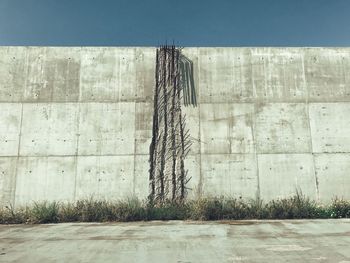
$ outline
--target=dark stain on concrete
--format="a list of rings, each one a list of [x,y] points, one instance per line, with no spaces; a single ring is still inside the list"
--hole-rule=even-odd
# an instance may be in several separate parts
[[[244,221],[228,220],[224,220],[222,221],[218,221],[216,222],[220,224],[235,225],[254,225],[259,223],[256,221]]]

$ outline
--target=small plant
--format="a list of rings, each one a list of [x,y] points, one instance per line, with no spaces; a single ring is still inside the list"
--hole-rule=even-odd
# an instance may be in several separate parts
[[[22,208],[15,210],[13,206],[11,205],[9,205],[2,208],[0,208],[0,224],[16,224],[23,223],[27,222],[29,217],[28,214],[28,209],[26,208]]]
[[[216,198],[202,198],[192,201],[189,202],[189,218],[193,220],[218,220],[223,219],[223,205],[224,199],[223,197],[219,198],[215,197]]]
[[[180,201],[181,202],[171,201],[172,200],[168,200],[164,202],[164,203],[156,205],[148,203],[146,207],[147,220],[181,220],[188,219],[188,204]]]
[[[136,221],[145,220],[146,218],[146,213],[144,205],[140,200],[134,197],[128,197],[125,202],[121,201],[117,202],[114,206],[113,210],[114,212],[114,219],[117,221]]]
[[[42,202],[38,203],[34,203],[33,207],[30,211],[30,217],[29,221],[33,223],[57,223],[59,220],[59,204],[56,202],[50,202],[52,203],[46,202]]]
[[[66,203],[68,204],[60,205],[59,210],[59,221],[62,222],[75,222],[80,220],[80,212],[76,204]]]
[[[300,193],[298,191],[295,195],[289,198],[281,199],[277,200],[273,200],[266,205],[266,209],[267,217],[272,219],[276,218],[281,219],[286,219],[317,218],[317,206],[316,202],[311,200]]]
[[[330,207],[331,213],[331,217],[336,218],[350,218],[350,202],[345,200],[336,198],[337,199],[334,199],[331,206]]]
[[[75,205],[76,212],[78,217],[78,221],[89,222],[97,222],[112,221],[113,219],[113,205],[107,201],[103,200],[94,200],[92,198],[85,200],[77,201]]]

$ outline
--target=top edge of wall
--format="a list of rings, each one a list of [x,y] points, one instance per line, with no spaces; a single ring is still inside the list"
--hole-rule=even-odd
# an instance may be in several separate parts
[[[333,49],[350,49],[350,46],[186,46],[176,45],[174,46],[185,48],[217,48],[230,49],[253,48],[262,48],[285,49],[293,49],[297,48],[304,49],[322,49],[326,48]],[[11,47],[16,48],[14,47],[23,48],[157,48],[160,46],[88,46],[61,46],[57,45],[57,46],[34,45],[0,45],[0,49],[2,47]]]

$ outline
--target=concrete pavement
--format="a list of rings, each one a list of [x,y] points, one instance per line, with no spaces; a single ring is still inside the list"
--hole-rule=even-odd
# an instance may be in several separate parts
[[[350,220],[317,220],[249,221],[197,222],[186,221],[115,223],[73,223],[42,225],[0,225],[0,262],[21,262],[32,263],[43,262],[47,263],[54,262],[182,262],[343,262],[350,262]]]

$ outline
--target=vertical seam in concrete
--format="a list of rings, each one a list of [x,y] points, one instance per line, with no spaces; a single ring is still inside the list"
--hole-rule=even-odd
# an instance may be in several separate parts
[[[45,79],[45,76],[44,72],[46,68],[46,64],[48,59],[49,47],[46,47],[45,50],[45,55],[43,56],[43,60],[42,64],[43,66],[42,73]],[[47,103],[50,103],[51,101],[51,103],[55,101],[54,96],[54,90],[55,84],[53,80],[53,84],[51,88],[50,101]],[[57,69],[58,68],[55,68],[55,72]],[[56,73],[57,72],[53,73],[56,74]],[[58,98],[57,100],[59,100]]]
[[[310,119],[309,106],[309,102],[307,102],[306,105],[306,109],[308,121],[309,134],[310,138],[310,149],[312,157],[313,165],[313,169],[315,181],[316,191],[316,197],[319,202],[319,189],[317,173],[316,169],[315,160],[315,156],[313,150],[312,136]]]
[[[22,130],[23,112],[23,103],[21,103],[21,110],[20,121],[20,125],[18,141],[17,157],[16,162],[14,185],[12,196],[11,195],[12,203],[13,207],[15,207],[16,200],[15,199],[16,195],[17,181],[18,165],[19,165],[20,152],[21,142]]]
[[[122,93],[121,82],[122,84],[121,77],[122,73],[121,72],[121,65],[122,65],[120,56],[120,52],[117,51],[117,48],[115,51],[115,56],[117,56],[118,70],[118,77],[116,81],[118,80],[117,88],[118,92],[118,96],[117,101],[121,101],[122,100],[121,97]],[[116,95],[115,96],[116,98]]]
[[[259,165],[258,150],[256,138],[255,134],[256,118],[256,103],[253,98],[257,98],[257,94],[255,85],[253,61],[253,52],[251,48],[249,49],[250,53],[250,59],[251,73],[252,79],[253,99],[253,105],[252,120],[252,124],[251,128],[252,136],[254,147],[254,152],[256,168],[257,182],[256,200],[261,198],[260,182]]]
[[[251,128],[253,141],[254,145],[254,151],[256,167],[257,183],[256,199],[260,199],[261,198],[260,185],[260,181],[259,166],[259,162],[256,138],[255,134],[256,114],[256,106],[254,102],[253,106],[253,110],[252,117],[253,119]]]
[[[200,48],[197,48],[197,54],[198,74],[198,82],[197,80],[198,89],[197,87],[198,93],[198,102],[199,122],[198,126],[199,124],[199,180],[198,187],[197,196],[202,196],[203,194],[203,187],[202,168],[202,157],[201,159],[202,154],[201,145],[202,145],[201,130],[201,100],[200,93],[201,95],[199,83],[200,83]]]
[[[306,110],[308,125],[310,141],[309,144],[310,150],[312,157],[313,170],[314,174],[316,191],[316,198],[319,202],[319,191],[317,174],[316,169],[315,161],[315,157],[313,151],[312,135],[311,128],[310,110],[309,107],[309,92],[307,83],[306,79],[305,70],[304,58],[304,54],[303,53],[302,60],[303,80],[306,91]]]
[[[77,116],[77,135],[76,149],[74,158],[75,162],[74,175],[74,188],[73,197],[74,201],[78,201],[76,199],[77,186],[78,168],[79,143],[80,137],[80,119],[82,99],[82,75],[83,53],[81,48],[80,52],[80,56],[79,54],[80,60],[79,79],[79,89],[78,100],[77,105],[78,103]]]
[[[78,85],[79,83],[78,96],[78,103],[80,103],[82,99],[82,86],[81,88],[82,82],[81,80],[82,76],[82,65],[83,57],[82,55],[83,53],[81,48],[79,58],[80,62],[79,75],[79,81]]]
[[[14,186],[13,193],[11,197],[13,200],[13,207],[15,207],[16,203],[16,195],[17,181],[18,169],[20,154],[21,141],[22,133],[23,112],[23,105],[25,98],[25,94],[27,86],[28,76],[27,78],[28,73],[29,55],[29,49],[27,46],[26,48],[24,68],[25,66],[25,79],[24,86],[21,99],[21,112],[20,127],[18,141],[17,157],[16,161],[15,174]]]
[[[137,122],[136,124],[137,116],[137,104],[138,103],[134,102],[135,106],[134,107],[134,119],[135,117],[134,124],[134,152],[133,156],[134,156],[133,178],[133,187],[132,191],[134,197],[135,196],[135,192],[136,174],[136,132]]]
[[[253,53],[252,48],[249,48],[250,56],[251,73],[252,85],[252,99],[253,103],[256,97],[257,99],[257,94],[255,84],[254,72],[253,61]]]
[[[22,103],[25,101],[25,96],[27,87],[28,77],[28,73],[29,69],[28,66],[29,62],[28,64],[29,58],[29,47],[26,48],[25,63],[25,79],[24,86],[22,94],[22,99],[21,97]]]
[[[73,198],[75,202],[76,200],[76,192],[77,182],[78,164],[79,144],[80,134],[80,114],[81,110],[80,106],[81,104],[82,103],[78,102],[77,115],[77,132],[76,136],[77,138],[75,155],[74,157],[75,161],[74,180],[74,191]]]
[[[80,114],[81,110],[82,90],[82,62],[83,58],[82,53],[83,55],[82,49],[80,50],[79,59],[80,63],[79,74],[79,81],[78,86],[79,84],[78,95],[78,99],[77,106],[78,104],[77,113],[77,132],[76,137],[77,135],[76,149],[74,157],[75,164],[74,171],[74,187],[73,198],[75,202],[76,200],[76,193],[77,183],[78,163],[79,146],[80,132]]]
[[[71,103],[75,102],[74,100],[70,101],[68,96],[67,98],[67,96],[69,85],[68,81],[64,82],[65,85],[64,86],[64,102],[73,102]],[[67,66],[65,73],[65,79],[69,79],[69,73],[70,59],[68,59]],[[53,89],[54,90],[54,86]],[[54,93],[54,91],[52,92]]]
[[[82,80],[82,52],[80,55],[80,61],[79,80],[79,91],[78,100],[77,105],[78,103],[77,118],[77,138],[75,155],[74,157],[75,161],[74,180],[74,190],[73,197],[74,201],[78,201],[76,200],[77,184],[78,164],[79,147],[80,133],[80,122],[81,106],[82,102],[81,101],[82,93],[82,89],[81,87],[82,83],[81,78]]]
[[[135,195],[135,191],[136,185],[135,187],[136,181],[136,144],[137,140],[136,136],[137,118],[137,99],[135,99],[134,104],[134,135],[133,139],[134,143],[133,156],[134,157],[133,164],[133,174],[132,189],[132,193],[134,197]],[[136,71],[135,78],[134,94],[136,94],[138,87],[138,80],[137,67],[137,63],[139,63],[136,59],[135,61],[135,67]],[[136,48],[134,49],[133,50],[133,54],[134,58],[137,58],[138,54],[137,48]],[[119,66],[119,74],[120,74],[121,74],[120,65]],[[120,75],[119,76],[118,80],[120,83],[120,79],[121,75]],[[143,63],[145,63],[143,59],[140,61]],[[143,51],[140,50],[141,54]],[[143,84],[143,89],[144,87],[144,81]]]

